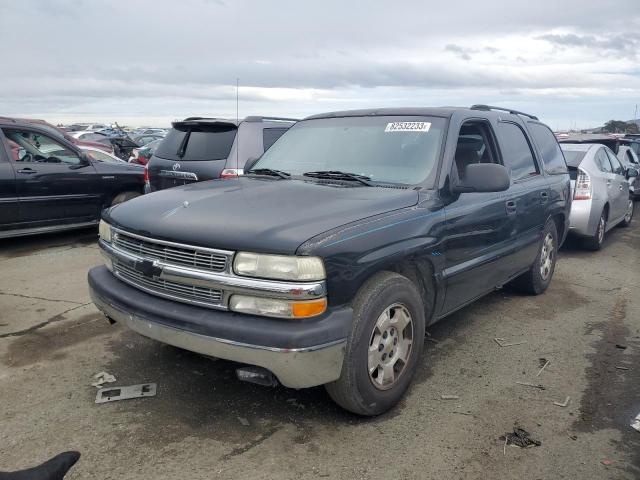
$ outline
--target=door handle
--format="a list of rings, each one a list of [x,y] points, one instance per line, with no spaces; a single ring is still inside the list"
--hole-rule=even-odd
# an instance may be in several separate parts
[[[517,203],[513,200],[510,200],[505,203],[506,211],[506,213],[509,215],[515,214],[517,209],[516,204]]]
[[[548,192],[544,191],[540,193],[541,201],[542,204],[546,203],[548,200],[549,196]]]
[[[18,173],[27,174],[32,174],[37,173],[37,171],[30,168],[25,168],[17,171]]]

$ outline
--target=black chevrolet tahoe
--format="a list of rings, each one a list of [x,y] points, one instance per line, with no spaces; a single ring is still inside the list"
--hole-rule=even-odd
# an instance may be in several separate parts
[[[98,160],[53,130],[49,125],[7,118],[0,118],[0,238],[35,234],[98,225],[102,209],[142,194],[144,185],[143,167],[124,163],[112,163]]]
[[[238,179],[191,184],[142,197],[104,211],[99,243],[107,264],[90,270],[88,279],[93,302],[110,318],[145,336],[192,351],[245,364],[238,369],[238,378],[267,383],[275,379],[285,386],[299,389],[324,384],[331,397],[344,408],[361,415],[378,415],[393,406],[405,392],[421,359],[426,327],[507,283],[532,294],[543,294],[552,280],[558,249],[567,235],[570,204],[570,181],[562,151],[549,128],[530,115],[483,106],[468,108],[409,108],[350,111],[311,116],[296,124]]]

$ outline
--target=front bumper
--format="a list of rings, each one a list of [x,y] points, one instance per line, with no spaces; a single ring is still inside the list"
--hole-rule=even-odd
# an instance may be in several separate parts
[[[349,308],[331,309],[321,316],[301,321],[275,319],[213,310],[167,300],[148,294],[120,281],[104,266],[91,269],[88,276],[90,294],[95,305],[108,317],[147,337],[191,351],[233,361],[262,367],[271,371],[284,386],[292,388],[305,388],[332,382],[340,376],[347,336],[351,326],[352,312]]]

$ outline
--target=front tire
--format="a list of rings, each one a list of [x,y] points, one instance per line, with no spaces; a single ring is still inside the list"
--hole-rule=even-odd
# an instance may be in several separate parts
[[[324,386],[332,399],[343,408],[359,415],[374,416],[383,413],[393,407],[402,397],[410,384],[422,352],[425,332],[425,312],[423,302],[416,286],[404,276],[390,272],[383,272],[374,276],[362,286],[353,303],[354,318],[352,330],[347,340],[346,350],[340,379]]]
[[[623,220],[620,224],[620,226],[624,228],[629,226],[631,223],[633,217],[634,211],[634,202],[633,198],[629,197],[627,211]]]
[[[534,295],[538,295],[546,291],[551,281],[554,272],[559,244],[556,224],[552,219],[548,219],[543,230],[537,256],[529,271],[514,280],[513,285],[517,290]]]

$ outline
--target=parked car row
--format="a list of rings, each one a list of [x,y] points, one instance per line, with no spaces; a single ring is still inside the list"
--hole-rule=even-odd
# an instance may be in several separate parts
[[[148,337],[192,351],[237,362],[237,378],[259,384],[303,388],[323,385],[339,406],[361,415],[378,415],[393,407],[407,390],[419,362],[426,328],[491,291],[507,286],[535,295],[545,292],[552,280],[560,247],[569,233],[581,237],[589,249],[601,248],[606,231],[632,222],[638,159],[631,140],[609,144],[565,138],[560,145],[552,131],[532,114],[478,104],[469,108],[409,108],[347,111],[316,115],[301,120],[252,116],[239,121],[194,116],[175,123],[165,137],[154,142],[145,168],[102,156],[100,150],[81,150],[65,138],[53,138],[42,126],[25,122],[0,122],[3,150],[0,155],[0,237],[94,224],[102,209],[99,245],[106,263],[89,271],[88,282],[93,303],[110,319]],[[135,162],[148,157],[138,149]]]

